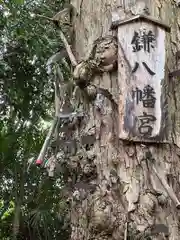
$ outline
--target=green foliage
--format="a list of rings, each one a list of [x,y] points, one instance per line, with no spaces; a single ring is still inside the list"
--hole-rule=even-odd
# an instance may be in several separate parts
[[[13,201],[10,201],[9,203],[6,201],[7,202],[1,201],[0,206],[0,214],[1,218],[0,218],[3,222],[5,220],[12,215],[13,211],[14,213],[15,206]]]
[[[24,0],[15,0],[13,1],[17,4],[24,4]]]
[[[62,0],[51,1],[49,0],[31,1],[14,0],[0,2],[1,9],[0,14],[0,32],[1,36],[0,41],[0,178],[1,182],[0,189],[0,195],[3,202],[0,204],[0,239],[68,239],[69,232],[68,221],[66,214],[68,207],[62,198],[60,200],[60,187],[57,183],[56,179],[52,180],[48,179],[44,172],[34,166],[27,172],[27,167],[29,159],[35,159],[40,151],[46,133],[42,126],[41,121],[50,119],[53,114],[54,91],[53,82],[47,75],[46,63],[49,57],[54,53],[59,50],[60,44],[57,33],[53,25],[45,20],[35,17],[34,14],[41,14],[51,17],[64,6]],[[60,178],[59,180],[61,186],[63,184]],[[59,218],[60,213],[64,218]]]

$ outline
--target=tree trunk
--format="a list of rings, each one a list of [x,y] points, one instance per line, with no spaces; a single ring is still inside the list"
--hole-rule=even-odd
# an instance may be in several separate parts
[[[167,85],[168,108],[169,143],[143,143],[123,141],[118,138],[118,113],[112,106],[112,102],[99,94],[100,98],[95,100],[93,104],[89,106],[88,112],[89,118],[81,129],[80,136],[95,134],[96,140],[86,151],[87,155],[79,158],[79,169],[81,169],[81,175],[78,179],[82,180],[83,184],[74,191],[73,197],[71,217],[72,231],[71,240],[110,239],[114,240],[127,239],[169,239],[176,240],[180,239],[179,224],[180,210],[177,209],[175,202],[169,195],[163,185],[165,181],[175,193],[180,200],[180,186],[179,182],[180,168],[180,138],[180,93],[180,84],[176,77],[168,80]],[[180,47],[179,41],[180,39],[180,11],[174,0],[146,0],[142,1],[134,0],[72,0],[71,2],[74,8],[74,15],[73,19],[74,35],[73,50],[78,62],[88,58],[94,43],[96,39],[110,35],[117,36],[117,30],[110,30],[112,20],[111,17],[112,11],[116,11],[122,19],[128,16],[132,16],[145,11],[149,8],[150,15],[166,23],[171,26],[171,33],[166,35],[167,45],[165,46],[166,50],[166,67],[168,72],[176,69],[176,61],[175,54]],[[96,74],[92,80],[94,84],[109,91],[118,105],[121,92],[118,83],[118,79],[117,70],[110,73],[106,72],[100,75]],[[150,162],[146,154],[149,154],[155,163]],[[157,170],[157,174],[155,173],[153,165]]]

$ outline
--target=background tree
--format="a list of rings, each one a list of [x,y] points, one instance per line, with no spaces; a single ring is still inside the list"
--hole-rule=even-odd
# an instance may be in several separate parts
[[[61,189],[63,186],[62,178],[58,176],[53,179],[49,179],[44,172],[34,167],[27,170],[29,160],[35,160],[39,152],[45,137],[48,123],[52,118],[54,114],[54,80],[47,75],[47,69],[46,64],[49,57],[53,54],[58,51],[61,45],[54,27],[49,23],[43,21],[35,17],[35,14],[45,14],[51,17],[63,7],[63,1],[54,1],[56,2],[46,1],[2,1],[0,4],[1,9],[0,14],[0,32],[1,36],[0,43],[0,178],[1,182],[0,187],[0,199],[3,203],[0,207],[0,238],[3,239],[67,239],[69,234],[68,219],[64,221],[67,214],[67,206],[65,201],[61,197]]]

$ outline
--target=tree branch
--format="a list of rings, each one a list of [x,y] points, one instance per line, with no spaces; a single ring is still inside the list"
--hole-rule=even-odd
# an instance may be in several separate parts
[[[36,161],[36,165],[40,165],[44,162],[44,158],[46,153],[46,151],[48,147],[53,134],[56,126],[58,123],[59,118],[56,116],[54,119],[52,124],[47,135],[41,150],[39,155]]]
[[[73,67],[77,66],[77,64],[78,64],[72,51],[70,45],[69,45],[67,40],[65,36],[61,30],[60,33],[60,37],[65,47],[68,54],[70,60]]]
[[[68,43],[68,42],[65,36],[61,30],[59,30],[60,32],[60,36],[61,40],[63,43],[68,54],[70,60],[73,67],[77,66],[77,62],[73,53],[69,44]],[[53,22],[54,23],[58,21],[56,20],[55,20],[52,18],[47,17],[43,15],[36,14],[37,17],[40,17]]]

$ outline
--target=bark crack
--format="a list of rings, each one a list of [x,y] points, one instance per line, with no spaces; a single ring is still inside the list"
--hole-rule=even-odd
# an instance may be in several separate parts
[[[81,0],[80,5],[80,20],[83,18],[81,18],[83,10],[83,6],[84,0]]]

